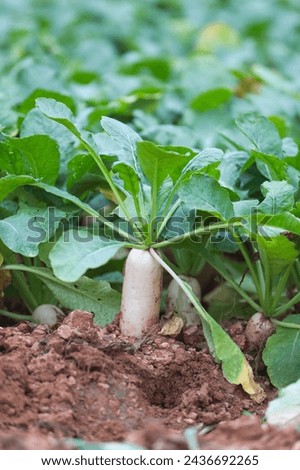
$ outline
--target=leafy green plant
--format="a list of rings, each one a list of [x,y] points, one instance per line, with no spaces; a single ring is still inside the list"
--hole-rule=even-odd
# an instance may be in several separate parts
[[[300,219],[299,221],[298,198],[299,170],[297,169],[298,161],[298,147],[290,141],[286,147],[286,141],[281,139],[274,125],[264,117],[253,115],[247,115],[237,121],[238,125],[254,146],[250,150],[245,148],[244,162],[239,172],[239,185],[250,178],[255,178],[246,192],[251,194],[252,198],[244,198],[233,203],[236,216],[245,223],[241,226],[236,226],[227,234],[232,242],[229,246],[216,241],[219,251],[210,246],[211,252],[203,255],[212,265],[243,298],[253,309],[271,317],[280,316],[299,301],[300,297],[298,291],[290,299],[287,295],[287,289],[293,273],[296,281],[298,277],[297,271],[299,251]],[[230,262],[223,257],[226,252],[240,252],[245,262],[245,271],[251,278],[255,291],[255,296],[249,296],[247,292],[243,287],[243,277],[240,283],[236,282],[232,275]],[[259,186],[255,183],[262,176],[266,179]],[[240,194],[241,188],[232,187],[236,195]],[[232,154],[233,160],[236,154]]]
[[[64,231],[49,253],[49,259],[55,278],[44,268],[9,265],[5,269],[35,273],[56,296],[65,285],[73,283],[73,291],[77,288],[82,291],[81,276],[89,269],[94,269],[104,264],[122,247],[131,249],[125,269],[121,318],[120,323],[125,332],[138,336],[157,319],[161,289],[161,268],[165,268],[184,291],[200,316],[211,353],[222,363],[224,374],[230,382],[242,384],[246,391],[259,401],[262,396],[259,386],[255,384],[250,367],[240,350],[225,332],[204,309],[189,287],[162,258],[159,251],[166,247],[180,244],[189,238],[214,232],[227,227],[235,213],[228,191],[211,175],[222,158],[222,150],[208,149],[200,152],[182,147],[159,146],[141,139],[130,127],[110,118],[102,118],[101,125],[106,133],[105,145],[103,145],[103,135],[93,135],[81,129],[67,106],[50,98],[37,98],[37,105],[42,113],[52,120],[65,127],[77,138],[85,153],[81,153],[81,160],[92,158],[106,182],[105,194],[116,204],[112,216],[107,216],[72,194],[34,176],[27,176],[21,183],[71,203],[100,223],[97,228],[79,227]],[[0,184],[3,194],[9,180],[11,191],[19,188],[21,175],[16,174],[2,177]],[[212,223],[206,223],[204,216],[201,223],[194,218],[199,211],[212,219]],[[104,156],[114,155],[107,166]],[[143,323],[138,326],[136,315],[143,319]],[[110,319],[101,317],[100,324]],[[137,281],[140,277],[140,287],[137,291]]]
[[[71,9],[57,0],[46,6],[35,0],[4,1],[1,12],[0,55],[1,73],[0,114],[0,252],[10,270],[0,286],[6,297],[21,299],[28,314],[41,304],[57,303],[66,308],[89,309],[95,313],[95,320],[102,325],[111,322],[120,308],[123,259],[128,250],[151,261],[158,270],[154,297],[149,284],[148,298],[156,297],[156,304],[148,310],[158,319],[161,266],[183,287],[202,320],[210,349],[218,360],[222,360],[226,376],[233,381],[244,364],[241,354],[234,349],[235,360],[223,357],[224,348],[231,352],[232,343],[180,278],[181,274],[197,275],[208,262],[223,280],[214,301],[208,301],[208,312],[217,319],[236,315],[246,318],[257,311],[272,319],[278,330],[267,344],[264,357],[274,385],[287,384],[283,366],[287,360],[291,371],[297,371],[298,363],[290,351],[290,339],[296,337],[300,279],[299,258],[299,80],[297,76],[299,33],[296,20],[297,2],[273,0],[263,5],[260,0],[241,6],[237,0],[208,2],[199,10],[198,0],[162,2],[145,1],[142,6],[134,0],[115,0],[113,4],[73,1]],[[3,315],[25,319],[24,315],[2,310]],[[283,346],[280,365],[276,363],[279,349],[278,336]],[[285,35],[284,46],[278,39],[278,24]],[[24,10],[29,12],[30,21],[24,23]],[[222,294],[232,299],[226,307]],[[219,346],[223,340],[227,344],[220,353]],[[287,379],[297,379],[297,372]],[[289,312],[291,320],[284,319]]]

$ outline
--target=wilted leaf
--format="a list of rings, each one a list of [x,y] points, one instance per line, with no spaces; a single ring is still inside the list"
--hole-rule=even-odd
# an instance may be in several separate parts
[[[255,381],[252,369],[244,355],[239,348],[217,322],[208,315],[203,322],[204,333],[211,353],[216,360],[221,362],[224,375],[230,383],[240,384],[253,400],[260,404],[266,397],[266,394],[260,385]]]

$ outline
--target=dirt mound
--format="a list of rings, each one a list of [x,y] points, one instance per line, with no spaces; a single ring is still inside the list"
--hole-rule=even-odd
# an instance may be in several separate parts
[[[52,329],[44,325],[35,326],[25,321],[16,326],[0,329],[0,429],[7,437],[13,432],[47,436],[52,439],[79,438],[91,441],[119,441],[133,436],[135,432],[144,433],[158,426],[162,433],[171,433],[167,440],[172,448],[172,442],[178,438],[177,448],[185,448],[179,433],[189,426],[200,423],[213,424],[238,418],[244,409],[263,415],[265,404],[257,405],[237,386],[229,384],[223,377],[219,366],[215,364],[205,347],[199,350],[189,344],[193,343],[193,332],[186,331],[181,341],[159,335],[158,328],[141,341],[134,341],[121,335],[117,325],[109,325],[102,329],[95,325],[91,314],[78,310],[69,314],[61,324]],[[267,379],[262,378],[261,382],[267,392],[275,394],[268,386]],[[53,445],[53,440],[43,445]]]

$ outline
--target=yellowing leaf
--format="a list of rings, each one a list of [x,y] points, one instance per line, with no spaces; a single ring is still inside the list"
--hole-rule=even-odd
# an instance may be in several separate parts
[[[205,319],[203,319],[203,330],[211,353],[217,362],[221,362],[224,376],[231,384],[241,385],[245,392],[249,394],[252,399],[258,403],[262,402],[266,396],[261,386],[255,382],[253,372],[251,367],[240,349],[231,338],[214,319],[207,314]]]
[[[252,399],[258,403],[260,403],[266,398],[266,394],[263,389],[254,379],[253,371],[249,364],[245,358],[244,365],[238,377],[238,383],[240,383],[245,391],[250,395]]]

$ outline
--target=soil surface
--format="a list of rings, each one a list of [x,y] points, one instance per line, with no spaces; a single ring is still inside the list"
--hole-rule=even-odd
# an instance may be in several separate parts
[[[199,425],[198,441],[201,448],[214,449],[284,449],[299,448],[300,436],[293,428],[281,430],[260,424],[268,400],[259,405],[251,400],[241,387],[229,384],[223,377],[219,365],[215,364],[206,347],[200,327],[189,327],[176,339],[159,335],[160,326],[155,327],[142,341],[134,341],[121,335],[116,322],[101,329],[93,323],[93,317],[90,313],[77,310],[68,315],[63,322],[52,328],[45,325],[36,326],[28,322],[22,322],[13,327],[0,328],[0,449],[70,449],[69,438],[78,438],[90,441],[128,441],[144,446],[149,449],[187,449],[188,445],[183,435],[185,428]],[[256,377],[265,390],[269,400],[277,393],[270,385],[265,375]],[[241,344],[243,325],[238,323],[228,330]],[[254,416],[241,416],[244,411],[252,412]],[[203,428],[208,426],[211,431],[203,435]],[[255,357],[247,356],[254,363],[259,364]]]

